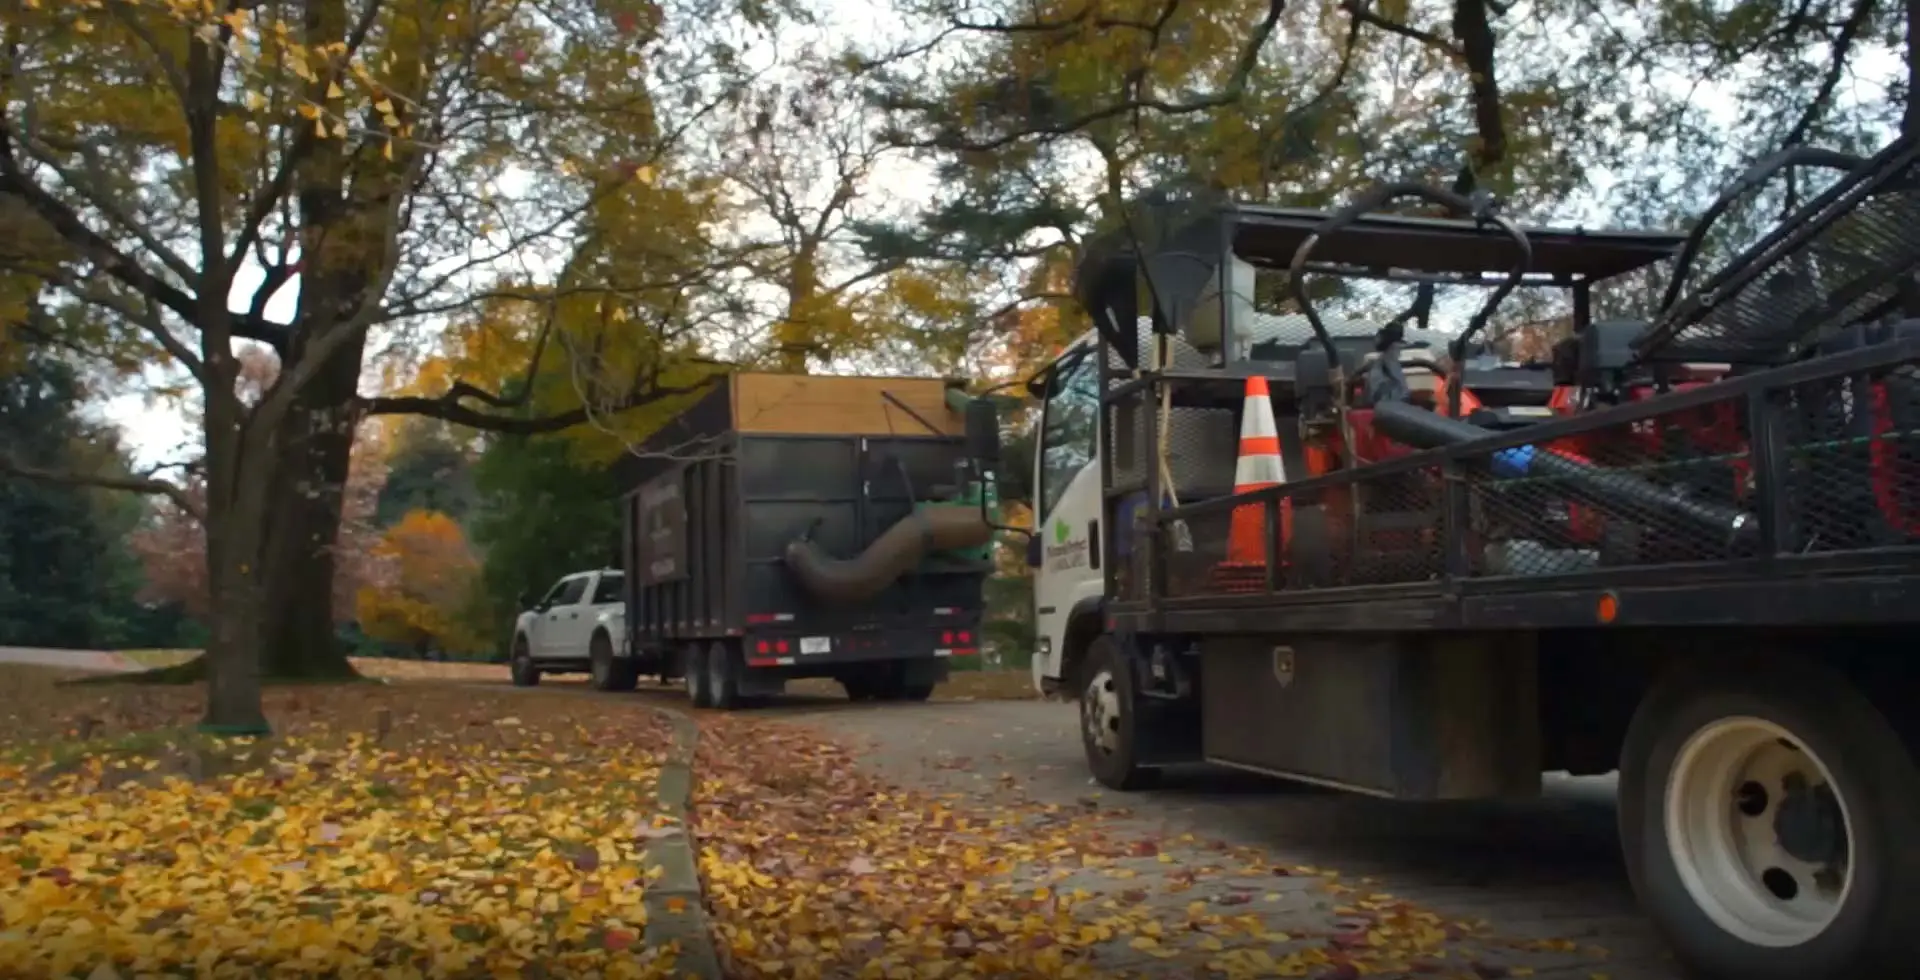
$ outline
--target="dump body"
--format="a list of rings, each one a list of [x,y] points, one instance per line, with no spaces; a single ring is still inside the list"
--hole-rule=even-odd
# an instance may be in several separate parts
[[[629,491],[623,499],[622,561],[627,570],[629,647],[640,663],[672,673],[678,653],[720,644],[738,653],[753,692],[798,676],[844,677],[854,666],[912,660],[909,673],[927,685],[944,676],[946,658],[976,655],[984,576],[989,569],[984,551],[872,554],[878,546],[920,548],[920,537],[892,529],[927,507],[960,514],[966,476],[962,417],[948,406],[947,385],[938,379],[823,377],[740,373],[725,378],[649,441],[628,469]],[[791,563],[802,558],[851,583],[846,592],[825,596],[810,590]]]

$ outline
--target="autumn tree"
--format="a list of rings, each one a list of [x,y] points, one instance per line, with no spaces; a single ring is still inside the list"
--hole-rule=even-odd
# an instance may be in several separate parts
[[[488,642],[484,625],[471,622],[466,614],[479,585],[481,568],[459,524],[444,513],[414,509],[385,531],[372,550],[374,561],[370,579],[358,589],[355,608],[361,630],[375,640],[408,646],[424,653],[429,647],[465,655],[485,650]]]
[[[525,418],[496,422],[498,393],[457,381],[444,391],[398,399],[362,398],[357,389],[370,332],[411,330],[494,295],[502,263],[592,236],[582,217],[628,187],[675,181],[670,158],[679,136],[730,94],[739,70],[729,34],[767,16],[758,4],[739,10],[698,0],[674,7],[637,0],[482,0],[454,7],[428,0],[140,0],[61,3],[22,1],[11,6],[0,132],[0,197],[19,200],[61,248],[13,261],[12,273],[37,277],[52,289],[42,324],[56,333],[64,316],[136,329],[194,382],[202,405],[207,581],[212,602],[207,723],[223,730],[258,731],[261,655],[329,657],[324,602],[354,429],[366,413],[414,411],[473,426],[534,424]],[[277,380],[255,405],[238,397],[235,344],[245,338],[271,345],[280,360]],[[607,413],[656,397],[641,383],[603,386]],[[151,479],[139,489],[172,493],[180,487]],[[651,283],[602,283],[598,288],[646,289]]]

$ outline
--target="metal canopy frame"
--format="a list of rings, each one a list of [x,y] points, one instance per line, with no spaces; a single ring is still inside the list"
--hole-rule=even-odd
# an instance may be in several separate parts
[[[1137,204],[1138,220],[1090,240],[1076,274],[1075,293],[1102,336],[1127,364],[1136,367],[1138,317],[1150,314],[1156,332],[1172,334],[1185,319],[1211,282],[1224,294],[1230,289],[1228,254],[1262,269],[1285,269],[1300,245],[1312,237],[1333,214],[1322,210],[1224,202]],[[1516,246],[1508,237],[1472,220],[1370,213],[1316,244],[1308,271],[1344,277],[1443,283],[1493,282],[1505,277],[1516,264]],[[1676,256],[1688,239],[1682,232],[1522,226],[1532,249],[1525,285],[1572,287],[1583,296],[1591,283],[1641,269]]]

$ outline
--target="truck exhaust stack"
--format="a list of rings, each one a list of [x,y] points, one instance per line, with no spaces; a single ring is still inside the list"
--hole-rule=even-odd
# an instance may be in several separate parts
[[[873,598],[915,567],[928,555],[938,552],[979,547],[989,542],[993,533],[978,506],[960,505],[925,506],[891,526],[856,557],[842,560],[828,556],[810,540],[802,538],[789,542],[784,551],[785,564],[802,587],[815,598],[832,604],[857,604]]]

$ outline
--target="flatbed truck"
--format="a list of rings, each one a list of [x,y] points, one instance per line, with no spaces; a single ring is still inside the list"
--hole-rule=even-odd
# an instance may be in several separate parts
[[[1544,772],[1619,773],[1619,825],[1625,866],[1645,910],[1691,972],[1729,980],[1914,977],[1920,958],[1920,810],[1920,667],[1920,323],[1913,296],[1920,263],[1920,145],[1904,140],[1868,161],[1802,150],[1756,165],[1737,192],[1794,165],[1828,166],[1841,176],[1739,257],[1703,280],[1688,269],[1704,236],[1516,227],[1476,198],[1390,185],[1333,214],[1190,197],[1142,204],[1140,219],[1089,245],[1075,286],[1095,326],[1028,386],[1041,405],[1035,460],[1036,686],[1076,698],[1090,772],[1119,791],[1149,787],[1164,766],[1200,760],[1400,800],[1536,795]],[[1481,341],[1510,297],[1560,301],[1571,329],[1549,364],[1509,364]],[[1253,376],[1269,390],[1284,478],[1277,486],[1234,492]],[[1673,287],[1637,321],[1595,315],[1607,288],[1668,268]],[[1486,298],[1451,325],[1432,298],[1448,291]],[[1368,290],[1382,281],[1413,290],[1414,303],[1396,314]],[[1386,202],[1413,195],[1452,217],[1383,214]]]

